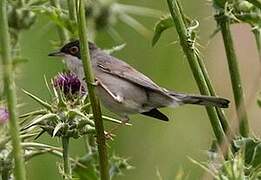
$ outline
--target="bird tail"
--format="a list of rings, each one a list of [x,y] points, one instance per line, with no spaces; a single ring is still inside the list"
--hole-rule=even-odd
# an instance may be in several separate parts
[[[229,106],[230,101],[224,98],[210,96],[196,95],[190,95],[179,93],[170,92],[170,95],[173,97],[174,101],[179,102],[179,104],[193,104],[207,106],[212,106],[222,108],[228,108]]]

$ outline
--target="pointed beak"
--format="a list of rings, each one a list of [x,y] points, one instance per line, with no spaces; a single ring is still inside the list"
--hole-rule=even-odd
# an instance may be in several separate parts
[[[50,56],[54,56],[61,57],[66,55],[62,52],[54,52],[47,55]]]

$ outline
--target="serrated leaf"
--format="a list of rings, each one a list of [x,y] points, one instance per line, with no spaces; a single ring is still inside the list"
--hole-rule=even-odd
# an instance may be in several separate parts
[[[158,41],[161,35],[165,30],[170,28],[174,26],[174,23],[171,16],[169,14],[168,16],[161,18],[156,24],[154,30],[154,35],[152,41],[152,46],[154,46]]]

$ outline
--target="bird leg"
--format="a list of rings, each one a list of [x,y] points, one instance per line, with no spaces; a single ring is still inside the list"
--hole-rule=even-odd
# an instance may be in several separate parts
[[[105,138],[112,139],[113,135],[112,133],[114,132],[124,125],[125,125],[129,122],[129,118],[127,116],[123,116],[125,117],[121,120],[121,124],[115,126],[107,132],[106,132],[105,136],[107,137]]]
[[[118,95],[116,95],[110,91],[108,87],[104,84],[97,78],[95,78],[95,84],[94,82],[95,86],[100,86],[113,98],[116,102],[121,103],[123,102],[123,97],[122,97]]]

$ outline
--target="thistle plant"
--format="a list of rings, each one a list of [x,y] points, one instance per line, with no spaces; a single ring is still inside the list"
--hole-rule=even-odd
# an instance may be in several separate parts
[[[59,171],[64,180],[77,179],[107,180],[123,174],[123,171],[133,169],[128,162],[128,158],[124,158],[108,153],[108,143],[111,133],[105,128],[103,123],[108,122],[118,125],[123,123],[119,120],[102,115],[98,98],[95,93],[94,78],[91,67],[87,40],[94,40],[99,32],[105,31],[115,42],[122,42],[123,40],[115,25],[121,22],[132,28],[145,37],[150,37],[151,31],[136,19],[137,16],[159,18],[163,12],[145,7],[123,4],[113,0],[86,1],[82,0],[24,0],[12,1],[0,0],[0,49],[3,72],[3,79],[4,89],[0,85],[0,179],[5,180],[15,179],[20,180],[25,180],[25,164],[33,158],[45,154],[57,156],[62,162]],[[216,34],[221,31],[227,56],[231,80],[239,123],[239,133],[234,134],[224,111],[219,108],[205,107],[215,136],[214,147],[209,153],[210,157],[208,162],[200,163],[192,159],[192,161],[207,171],[213,178],[222,180],[229,179],[246,179],[253,180],[261,178],[260,167],[261,142],[259,137],[250,137],[247,112],[238,64],[230,28],[235,23],[246,23],[251,26],[255,39],[258,52],[261,60],[261,29],[261,5],[260,0],[212,0],[213,4],[217,26]],[[48,102],[24,89],[23,92],[39,104],[39,108],[17,116],[19,107],[16,99],[15,86],[15,69],[20,62],[25,62],[20,53],[20,33],[32,27],[39,16],[47,16],[55,26],[59,40],[57,44],[61,45],[72,39],[80,39],[82,58],[85,71],[87,90],[76,75],[68,71],[61,72],[50,80],[44,80],[51,98]],[[156,45],[163,32],[169,28],[176,27],[181,45],[201,94],[212,96],[217,96],[209,75],[199,48],[197,29],[202,22],[187,16],[184,12],[179,1],[175,0],[166,0],[170,13],[162,18],[156,25],[152,44]],[[84,139],[86,143],[86,153],[75,158],[70,155],[70,143],[72,139]],[[34,141],[39,138],[44,132],[53,139],[60,139],[61,148]],[[124,45],[106,51],[110,53],[122,49]],[[178,174],[177,178],[182,179],[188,176],[183,173]],[[256,102],[261,106],[260,97]],[[163,178],[157,172],[159,179]]]
[[[51,89],[46,81],[48,91],[52,97],[52,101],[49,103],[34,95],[24,90],[24,93],[41,105],[42,108],[22,115],[21,114],[20,118],[26,118],[26,124],[23,130],[28,130],[33,127],[41,130],[36,137],[36,138],[40,137],[43,133],[48,133],[52,138],[57,137],[62,140],[63,152],[63,170],[62,174],[65,179],[72,179],[72,168],[75,173],[81,175],[81,171],[86,170],[85,166],[80,168],[79,164],[75,163],[71,164],[72,162],[69,155],[69,142],[70,138],[77,139],[86,135],[96,135],[97,133],[94,120],[95,116],[91,113],[90,113],[85,110],[91,106],[91,104],[86,102],[87,95],[85,90],[77,76],[70,72],[64,72],[58,74],[51,80]],[[89,158],[85,161],[83,158],[80,162],[80,164],[90,164],[89,160],[96,161],[95,157],[97,153],[95,149],[95,152],[90,152],[86,154]],[[101,116],[103,120],[118,124],[121,124],[121,121],[116,119],[105,116]],[[96,168],[95,167],[91,173],[95,173],[98,178]],[[115,162],[110,165],[115,167]],[[105,135],[108,132],[104,132]],[[127,168],[121,168],[126,170]]]
[[[19,126],[17,121],[16,102],[16,98],[14,80],[14,75],[12,71],[11,46],[9,33],[9,29],[7,15],[7,2],[4,0],[0,2],[0,19],[1,53],[1,63],[4,67],[3,70],[4,94],[7,100],[7,104],[9,113],[9,121],[10,129],[9,131],[11,135],[12,141],[13,151],[15,162],[15,176],[17,180],[25,180],[25,168],[23,159],[22,154],[21,141],[19,135]]]
[[[226,49],[229,65],[230,72],[238,116],[240,119],[240,136],[246,136],[247,138],[238,137],[231,134],[231,130],[224,112],[217,108],[215,109],[207,109],[208,114],[215,134],[220,148],[225,148],[229,152],[223,151],[223,158],[219,159],[214,158],[214,164],[210,163],[203,164],[193,161],[205,169],[216,179],[258,179],[260,175],[260,157],[258,157],[260,140],[248,137],[249,127],[244,102],[242,86],[234,49],[230,31],[229,29],[230,23],[236,23],[241,21],[249,23],[253,27],[258,28],[260,25],[260,18],[259,20],[260,10],[256,3],[251,4],[246,1],[213,1],[214,6],[219,14],[216,17],[220,29],[223,35],[224,43]],[[155,33],[152,41],[152,45],[155,45],[164,31],[169,28],[176,27],[180,39],[180,43],[188,60],[196,81],[202,94],[216,95],[212,85],[202,58],[198,49],[196,39],[197,36],[194,30],[198,27],[199,22],[191,19],[185,15],[179,2],[180,1],[167,1],[171,15],[166,16],[157,23],[155,29]],[[241,18],[251,11],[251,14],[256,13],[252,18]],[[211,157],[220,157],[220,154],[216,151],[215,147],[211,154],[218,154]],[[259,47],[260,39],[256,38],[257,42],[257,47]],[[220,13],[222,18],[226,17],[226,20],[220,20]],[[219,24],[225,22],[225,24]],[[248,6],[244,8],[243,6]]]
[[[216,94],[212,85],[206,69],[201,55],[197,47],[196,37],[197,37],[195,30],[199,24],[197,20],[192,20],[185,15],[179,2],[177,1],[172,1],[168,0],[167,2],[171,15],[165,17],[160,20],[156,25],[155,30],[155,34],[152,41],[152,45],[155,45],[163,31],[171,27],[175,26],[177,30],[180,39],[180,43],[187,58],[191,69],[200,91],[203,95],[215,96]],[[207,112],[215,135],[217,140],[220,145],[225,142],[228,143],[225,134],[228,132],[230,135],[231,131],[227,121],[224,113],[221,109],[217,108],[210,107],[206,107]]]

